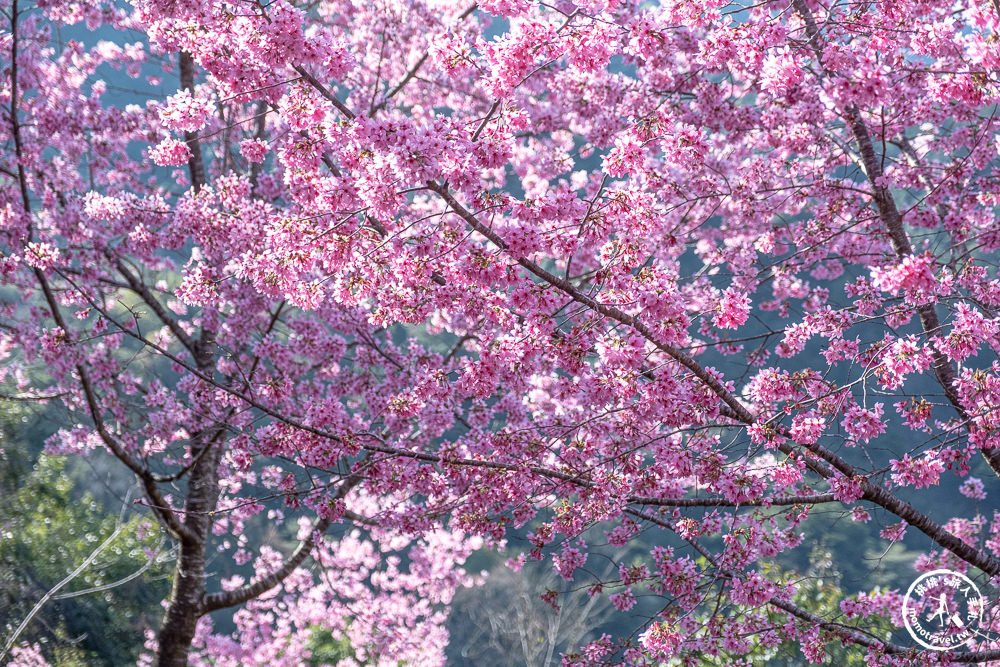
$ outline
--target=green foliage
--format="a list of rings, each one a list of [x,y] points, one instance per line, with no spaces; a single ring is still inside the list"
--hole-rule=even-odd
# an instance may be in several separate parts
[[[306,647],[311,652],[311,656],[305,664],[309,667],[328,667],[339,664],[343,660],[347,660],[350,665],[385,665],[390,664],[371,654],[363,662],[359,659],[350,641],[345,632],[339,632],[339,638],[335,636],[334,631],[319,625],[314,625],[309,627],[312,633]],[[405,661],[393,663],[397,667],[406,667],[409,663]]]
[[[89,492],[76,496],[63,458],[42,455],[34,459],[25,444],[6,438],[0,456],[0,609],[5,609],[1,637],[6,640],[42,596],[86,560],[95,549],[114,533],[119,523],[119,514],[106,511]],[[123,665],[133,663],[143,643],[142,629],[157,622],[160,602],[167,592],[160,530],[146,518],[132,514],[123,524],[119,535],[102,551],[93,563],[47,602],[22,633],[17,642],[39,642],[52,664],[68,667],[80,665]],[[142,569],[141,575],[114,586]],[[157,562],[151,562],[149,556],[160,551]],[[77,592],[96,588],[100,590],[73,596]]]
[[[332,630],[319,626],[311,626],[312,633],[307,648],[312,652],[307,664],[311,667],[322,667],[326,665],[335,665],[345,659],[356,659],[355,653],[347,636],[342,634],[340,638],[335,638]]]

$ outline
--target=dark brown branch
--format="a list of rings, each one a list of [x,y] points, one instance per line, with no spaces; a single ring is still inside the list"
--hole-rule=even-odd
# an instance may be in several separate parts
[[[876,181],[882,177],[881,164],[875,153],[874,146],[866,125],[856,105],[852,105],[847,111],[849,125],[857,143],[862,162],[873,190],[873,199],[897,257],[902,259],[913,254],[913,249],[904,227],[902,216],[890,192]],[[956,375],[954,368],[941,351],[933,347],[934,372],[947,397],[962,419],[967,421],[970,417],[960,401],[957,391],[954,386]],[[933,305],[925,304],[917,307],[923,331],[928,337],[938,334],[941,330],[941,324]],[[986,457],[995,472],[1000,476],[1000,458],[996,454]]]
[[[866,647],[877,647],[888,653],[898,654],[910,651],[904,647],[881,641],[870,635],[863,634],[854,628],[841,624],[831,622],[804,610],[789,601],[773,597],[765,603],[783,610],[803,620],[809,621],[835,634],[845,641],[860,644]],[[744,578],[744,573],[721,567],[716,557],[695,539],[682,537],[694,550],[704,557],[714,571],[717,578],[724,581],[731,581]],[[667,529],[677,534],[676,527],[668,521],[646,513],[630,510],[629,513],[638,518]]]
[[[155,514],[172,536],[179,537],[186,535],[186,530],[166,503],[155,484],[149,471],[131,456],[107,428],[103,420],[100,407],[87,369],[78,363],[75,367],[91,418],[99,435],[112,454],[126,465],[140,480]],[[18,178],[24,211],[30,215],[31,207],[26,175],[23,166],[17,103],[18,98],[17,83],[17,0],[12,4],[12,56],[11,75],[12,83],[11,116],[12,130],[15,140],[15,150],[18,161]],[[62,316],[58,303],[45,275],[36,267],[33,272],[41,288],[53,319],[68,342],[72,340],[71,332]]]
[[[523,257],[516,257],[515,261],[536,276],[563,292],[572,299],[594,311],[633,328],[657,348],[668,355],[687,368],[727,404],[740,421],[751,425],[756,418],[742,403],[726,390],[719,380],[710,374],[689,354],[672,346],[660,342],[644,324],[635,317],[627,314],[616,307],[601,303],[576,289],[570,282],[547,271],[535,262]],[[484,236],[499,248],[506,251],[508,247],[505,241],[489,228],[453,197],[447,188],[437,183],[429,182],[428,189],[440,195],[451,208],[474,229]]]
[[[881,162],[877,159],[870,134],[857,106],[853,104],[847,111],[849,125],[857,143],[866,174],[873,190],[873,198],[896,255],[901,260],[913,254],[913,249],[903,223],[903,218],[889,190],[878,183],[882,175]],[[971,417],[962,404],[955,385],[956,373],[953,365],[937,347],[931,346],[934,374],[949,401],[962,420],[971,426]],[[942,326],[933,304],[922,304],[916,308],[924,334],[929,338],[940,333]],[[1000,478],[1000,449],[993,447],[981,447],[980,452],[996,475]]]
[[[18,7],[18,0],[13,0],[11,11],[11,28],[12,32],[11,51],[11,90],[10,113],[17,165],[17,176],[24,209],[26,213],[30,211],[30,202],[26,174],[23,163],[23,145],[20,130],[20,124],[18,118],[18,65],[17,60],[19,43],[17,25],[19,16]]]
[[[153,481],[160,483],[167,483],[175,481],[183,477],[202,461],[205,457],[219,441],[221,437],[226,431],[223,429],[217,429],[211,440],[199,451],[197,455],[192,457],[191,461],[175,472],[168,475],[152,475]],[[229,408],[227,418],[236,410],[234,408]]]
[[[154,476],[154,480],[161,483],[175,481],[181,478],[197,465],[218,442],[226,430],[219,428],[216,432],[211,441],[187,464],[177,471],[168,475]],[[244,391],[249,388],[252,377],[260,361],[260,356],[255,354],[250,368],[244,377],[243,387]],[[275,325],[285,305],[283,300],[276,309],[263,335],[269,334]],[[236,411],[236,407],[230,407],[222,421],[227,422]],[[235,382],[235,377],[230,381]]]
[[[930,537],[934,542],[991,575],[1000,575],[1000,562],[966,544],[905,502],[859,475],[852,465],[827,449],[816,443],[804,446],[812,454],[831,465],[845,477],[858,479],[866,499],[888,510]],[[554,276],[529,260],[520,257],[520,264],[573,298],[610,318],[633,327],[652,343],[675,358],[713,390],[725,403],[722,414],[747,426],[755,423],[756,417],[722,386],[718,379],[710,375],[689,355],[657,341],[643,324],[614,307],[601,304],[582,294],[567,281]],[[445,465],[456,465],[531,473],[565,482],[587,486],[588,482],[579,475],[573,475],[536,466],[520,466],[496,462],[461,459],[404,450],[384,445],[366,444],[364,449]],[[172,354],[115,321],[93,301],[88,302],[126,335],[134,337],[205,381],[227,392],[280,421],[313,434],[340,442],[339,437],[294,420],[219,382],[199,369],[193,368]],[[506,249],[504,242],[458,202],[441,186],[433,184],[432,190],[442,195],[459,215],[501,248]],[[832,470],[810,456],[806,461],[808,467],[827,480],[835,474]],[[784,441],[777,448],[788,456],[798,455],[794,447]]]
[[[901,260],[913,254],[913,248],[904,226],[902,215],[889,189],[879,184],[883,171],[883,161],[878,158],[867,126],[856,103],[846,109],[847,123],[857,144],[862,166],[873,191],[871,195],[897,258]],[[969,424],[972,418],[962,405],[955,387],[956,373],[954,367],[940,350],[931,346],[935,378],[953,407],[963,421]],[[818,62],[822,63],[822,45],[821,36],[814,17],[805,0],[793,0],[792,5],[805,23],[807,36]],[[923,304],[916,308],[923,332],[929,338],[943,329],[933,304]],[[1000,449],[993,447],[981,447],[980,452],[995,474],[1000,478]]]
[[[916,647],[910,648],[878,640],[842,624],[832,622],[805,610],[790,602],[778,599],[772,599],[767,603],[785,611],[802,620],[819,627],[840,637],[845,643],[852,642],[870,648],[880,649],[887,654],[913,654],[915,665],[918,661],[917,653],[922,651]],[[948,661],[962,663],[978,663],[994,661],[1000,658],[1000,650],[994,649],[990,650],[955,653],[948,655]]]
[[[300,566],[310,554],[315,544],[315,533],[324,533],[331,524],[329,519],[324,518],[319,520],[308,538],[302,541],[277,570],[238,589],[206,595],[202,607],[203,613],[210,613],[217,610],[242,604],[257,597],[263,593],[278,585]]]
[[[373,107],[372,112],[376,112],[384,108],[388,103],[390,99],[400,92],[415,75],[427,60],[429,55],[426,51],[419,59],[415,65],[410,69],[399,83],[388,92],[383,100]]]
[[[116,458],[121,461],[135,474],[142,484],[151,508],[173,537],[180,539],[190,536],[186,528],[178,519],[161,494],[150,471],[128,454],[124,447],[108,429],[103,419],[101,410],[87,369],[79,364],[75,367],[90,414],[91,420],[102,440]],[[54,320],[65,337],[70,340],[71,333],[59,309],[58,304],[47,280],[41,270],[35,268],[34,272],[42,290]]]
[[[266,126],[266,116],[268,108],[267,101],[262,99],[258,103],[256,111],[256,121],[255,125],[254,138],[260,141],[264,141]],[[257,186],[262,167],[262,163],[253,162],[250,166],[250,178],[253,185],[254,191],[256,191]]]
[[[373,107],[370,116],[384,108],[388,104],[389,100],[401,91],[414,77],[424,64],[429,56],[429,52],[425,52],[404,76],[399,83],[390,90],[382,101]],[[468,17],[478,6],[474,4],[467,9],[456,20],[461,21]]]
[[[476,142],[500,105],[500,100],[495,101],[472,135],[471,141]]]
[[[901,646],[893,643],[883,641],[857,628],[834,622],[814,614],[787,600],[773,597],[764,604],[775,607],[811,624],[815,625],[839,637],[846,644],[856,644],[881,651],[887,654],[899,655],[914,654],[921,649]],[[696,540],[682,538],[704,557],[717,574],[718,578],[729,581],[743,577],[743,573],[720,567],[716,558]],[[976,663],[997,660],[1000,656],[1000,650],[993,650],[966,652],[948,655],[950,660],[962,663]],[[627,512],[636,517],[677,533],[675,527],[669,522],[647,513],[630,510]]]

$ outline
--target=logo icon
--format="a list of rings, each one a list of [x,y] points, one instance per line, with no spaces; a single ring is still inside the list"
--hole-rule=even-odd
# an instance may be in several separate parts
[[[926,648],[941,651],[953,649],[966,644],[976,633],[974,627],[979,625],[984,607],[984,601],[975,583],[965,575],[951,570],[941,569],[922,574],[911,584],[904,598],[902,612],[905,627],[915,641]]]

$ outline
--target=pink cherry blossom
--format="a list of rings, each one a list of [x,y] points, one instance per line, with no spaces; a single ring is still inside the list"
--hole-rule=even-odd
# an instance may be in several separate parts
[[[914,459],[908,454],[904,455],[902,459],[890,461],[893,482],[899,486],[911,486],[918,488],[935,485],[939,482],[940,473],[944,471],[944,466],[937,455],[929,452],[919,459]]]
[[[179,166],[188,164],[191,157],[191,152],[189,146],[185,142],[173,139],[166,139],[149,150],[150,159],[156,164],[160,166]]]
[[[183,89],[167,98],[166,102],[159,110],[159,117],[167,128],[177,131],[195,132],[203,128],[215,110],[214,104],[207,100],[193,97],[188,89]]]
[[[812,444],[817,442],[822,434],[826,421],[815,412],[796,415],[793,420],[792,426],[789,432],[791,438],[802,444]]]
[[[240,152],[250,163],[259,163],[264,162],[269,149],[267,144],[262,141],[253,139],[246,139],[240,142]]]
[[[766,90],[778,96],[784,95],[802,80],[804,75],[799,64],[787,46],[768,55],[764,60],[761,72],[761,87]]]
[[[736,328],[744,324],[747,320],[750,310],[750,301],[747,295],[741,293],[731,286],[724,293],[719,307],[720,311],[714,318],[716,326],[723,329],[730,328]]]
[[[960,486],[960,492],[965,496],[973,499],[982,500],[986,498],[986,493],[984,489],[984,485],[981,479],[974,477],[970,477]]]
[[[855,404],[845,411],[843,419],[841,423],[845,430],[856,440],[867,442],[885,432],[886,426],[882,418],[884,403],[875,403],[870,411]]]

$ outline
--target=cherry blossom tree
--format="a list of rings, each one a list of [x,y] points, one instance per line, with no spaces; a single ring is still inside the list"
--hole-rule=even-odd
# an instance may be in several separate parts
[[[20,398],[59,401],[77,417],[47,444],[51,453],[114,457],[140,482],[146,508],[177,546],[173,589],[150,646],[159,665],[301,663],[316,625],[348,634],[357,660],[441,661],[441,608],[466,577],[460,564],[481,539],[498,548],[512,531],[527,530],[533,557],[629,614],[639,598],[657,598],[652,618],[636,620],[636,638],[607,636],[563,657],[565,663],[704,661],[795,641],[806,659],[821,663],[829,641],[856,647],[873,664],[1000,661],[1000,626],[987,615],[971,641],[947,653],[926,650],[904,634],[868,634],[865,619],[880,614],[900,624],[900,592],[866,592],[819,616],[796,601],[797,582],[759,564],[798,545],[811,512],[840,512],[857,522],[880,522],[887,544],[916,535],[924,551],[915,568],[967,571],[986,587],[1000,583],[1000,517],[978,507],[1000,475],[1000,329],[998,131],[1000,4],[908,0],[856,3],[785,0],[761,3],[615,0],[317,1],[132,0],[131,4],[4,0],[0,214],[4,380]],[[271,522],[302,522],[298,546],[286,552],[247,542],[244,527],[265,517]],[[591,578],[588,560],[642,539],[652,541],[644,559],[621,562],[612,581]],[[206,563],[217,551],[256,566],[251,580],[218,580]],[[236,607],[238,632],[229,638],[212,634],[208,614]],[[145,105],[115,103],[112,76],[149,97]]]

